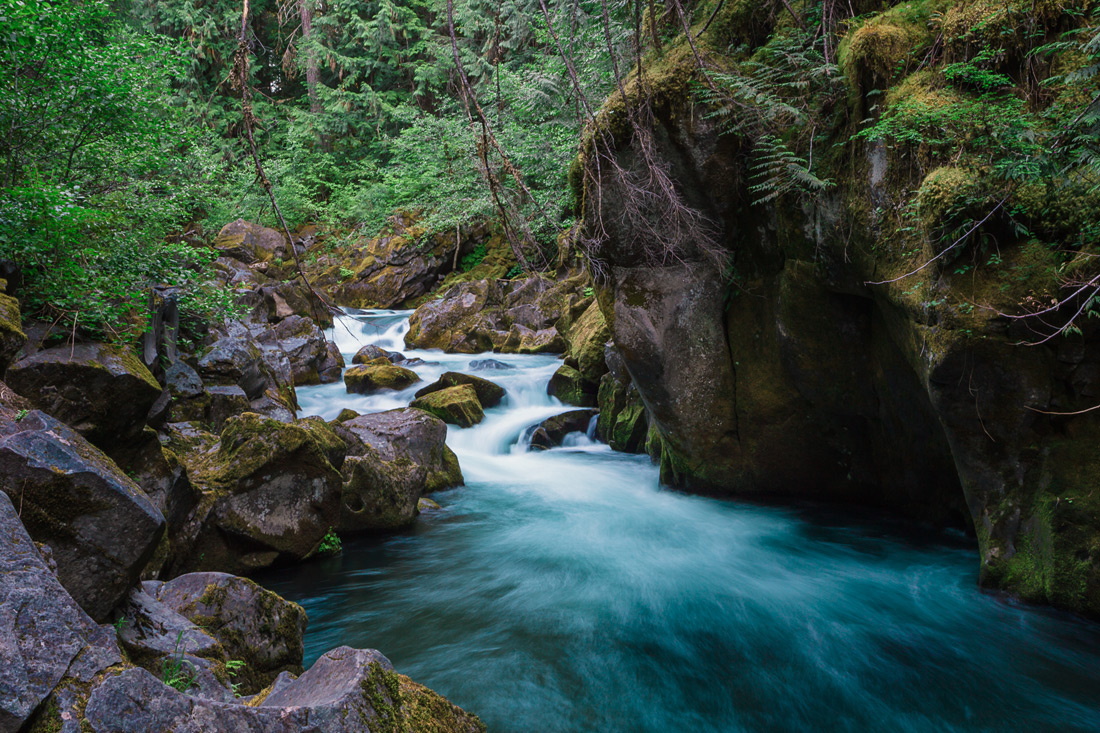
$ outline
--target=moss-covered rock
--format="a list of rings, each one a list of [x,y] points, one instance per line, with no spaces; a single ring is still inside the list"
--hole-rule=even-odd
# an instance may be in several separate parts
[[[288,248],[284,233],[280,231],[240,219],[223,226],[213,243],[215,248],[226,255],[243,263],[265,262],[275,259],[287,258]]]
[[[435,382],[417,391],[415,397],[420,398],[433,392],[463,384],[471,385],[475,391],[479,402],[483,408],[491,408],[497,406],[504,398],[506,392],[503,388],[487,379],[459,372],[446,372]]]
[[[84,343],[44,349],[13,364],[8,370],[7,381],[15,391],[25,396],[45,412],[72,426],[92,442],[109,452],[116,445],[140,435],[150,409],[161,393],[161,387],[138,357],[128,350],[97,343]]]
[[[575,322],[568,333],[569,349],[569,357],[575,364],[578,371],[591,382],[598,383],[600,379],[608,370],[604,356],[605,345],[611,337],[611,333],[598,304],[594,301]]]
[[[412,370],[392,364],[386,358],[378,358],[367,364],[357,364],[347,369],[344,374],[344,382],[349,393],[367,394],[381,390],[400,390],[420,381],[420,377]]]
[[[155,596],[158,601],[198,626],[218,643],[226,659],[245,662],[233,676],[241,695],[253,694],[268,686],[283,671],[302,674],[303,640],[308,618],[300,605],[285,600],[248,579],[217,572],[187,573],[156,587]]]
[[[585,407],[594,407],[597,403],[598,383],[589,380],[577,369],[565,363],[553,374],[547,385],[547,393],[557,398],[566,404]]]
[[[27,337],[22,328],[20,309],[18,300],[0,292],[0,377],[4,376],[8,366],[27,341]]]
[[[537,425],[531,435],[529,443],[531,448],[537,450],[544,450],[561,445],[566,434],[575,432],[586,433],[593,417],[597,416],[597,409],[584,409],[582,410],[573,410],[553,416],[544,420]]]
[[[250,412],[229,419],[216,444],[202,431],[186,433],[170,442],[187,468],[192,482],[201,492],[200,503],[189,519],[186,533],[191,539],[169,563],[173,574],[195,570],[247,571],[277,563],[304,559],[312,554],[330,528],[339,525],[342,478],[333,460],[342,458],[343,443],[322,420],[307,420],[285,423]]]
[[[480,422],[485,417],[475,389],[471,384],[462,384],[430,393],[413,401],[410,406],[430,413],[448,423],[464,427],[469,427]]]

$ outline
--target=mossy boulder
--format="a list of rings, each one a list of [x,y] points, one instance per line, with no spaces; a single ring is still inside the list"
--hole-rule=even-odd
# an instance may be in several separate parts
[[[270,685],[281,672],[302,673],[303,639],[308,621],[305,612],[300,605],[288,601],[245,578],[218,572],[186,573],[155,588],[155,596],[158,601],[200,627],[204,633],[217,640],[227,659],[244,661],[244,665],[234,677],[242,695],[253,694]]]
[[[568,335],[569,348],[568,355],[578,371],[589,381],[597,383],[608,370],[604,356],[605,345],[611,337],[611,333],[597,302],[592,302],[570,329]]]
[[[399,390],[404,389],[420,381],[420,377],[412,370],[392,364],[383,357],[378,358],[367,364],[358,364],[347,369],[344,374],[344,382],[349,393],[368,394],[382,390]]]
[[[610,445],[613,450],[631,453],[639,453],[645,450],[648,431],[648,418],[639,394],[632,384],[618,381],[610,372],[602,378],[599,389],[599,417],[597,421],[597,436]]]
[[[21,315],[18,300],[0,292],[0,377],[3,377],[5,372],[9,365],[27,341],[27,335],[22,331]]]
[[[339,527],[341,532],[400,529],[414,523],[418,512],[418,500],[425,490],[427,469],[402,456],[389,460],[383,459],[374,447],[364,446],[362,455],[348,458],[342,471],[345,478],[342,500],[343,510]]]
[[[343,443],[320,419],[285,423],[250,412],[229,419],[216,444],[209,434],[191,429],[192,439],[183,433],[169,445],[179,445],[179,456],[186,466],[192,482],[202,493],[199,505],[188,520],[187,535],[192,538],[171,562],[172,574],[194,570],[244,572],[276,563],[301,560],[313,554],[328,530],[339,525],[342,478],[337,464],[342,463]]]
[[[58,578],[75,600],[94,619],[102,621],[136,581],[161,539],[165,524],[164,517],[147,495],[108,458],[69,426],[38,410],[14,412],[6,409],[0,416],[0,488],[19,506],[21,519],[34,540],[48,545],[58,564]]]
[[[225,225],[214,240],[214,248],[227,256],[246,264],[268,261],[287,257],[289,251],[285,236],[281,231],[240,219]]]
[[[11,365],[7,374],[7,382],[16,391],[29,399],[45,412],[70,425],[96,445],[108,451],[117,444],[134,438],[141,433],[150,409],[163,390],[138,357],[127,349],[96,343],[81,343],[70,346],[60,346],[42,350]]]
[[[564,363],[551,377],[547,386],[547,393],[557,398],[566,404],[584,407],[594,407],[597,403],[598,384],[588,379],[577,369]]]
[[[484,414],[475,389],[471,384],[461,384],[430,393],[414,400],[410,406],[431,413],[445,422],[463,427],[469,427],[482,421]]]
[[[487,379],[459,372],[446,372],[435,382],[417,391],[414,396],[418,398],[437,391],[462,384],[468,384],[473,387],[477,395],[478,400],[483,408],[491,408],[497,406],[504,398],[506,392],[503,388]]]
[[[396,363],[404,360],[404,356],[399,353],[386,350],[374,344],[367,344],[360,348],[352,358],[352,364],[365,364],[370,363],[380,358],[384,358],[392,363]]]

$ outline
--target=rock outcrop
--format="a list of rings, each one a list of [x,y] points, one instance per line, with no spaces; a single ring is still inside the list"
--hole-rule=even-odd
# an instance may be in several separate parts
[[[951,229],[964,191],[976,191],[973,171],[932,169],[912,148],[853,139],[841,157],[820,163],[838,185],[821,195],[755,204],[745,157],[753,142],[724,132],[684,91],[696,70],[692,53],[670,53],[647,91],[655,127],[652,150],[640,156],[620,123],[623,101],[616,93],[600,118],[614,141],[617,164],[642,179],[646,160],[654,160],[675,179],[675,208],[710,224],[684,238],[674,217],[655,227],[630,212],[630,195],[608,164],[597,168],[590,144],[575,170],[577,185],[602,186],[601,196],[583,196],[591,257],[608,277],[597,286],[599,305],[625,370],[651,425],[649,445],[659,445],[662,481],[689,490],[726,495],[795,495],[888,507],[912,517],[972,529],[980,544],[981,583],[1100,618],[1100,515],[1094,494],[1096,413],[1080,412],[1096,404],[1100,333],[1092,323],[1078,323],[1081,333],[1028,347],[1017,344],[1036,340],[1026,323],[1000,316],[1066,295],[1057,279],[1056,236],[1045,245],[1024,237],[992,203],[973,221],[980,232],[946,257],[939,233]],[[916,72],[893,87],[879,110],[865,93],[889,83],[903,66],[875,55],[873,38],[839,44],[851,91],[847,119],[863,119],[901,100],[940,93],[927,72]],[[605,376],[601,385],[601,435],[614,435],[604,405],[629,402],[626,382]],[[751,35],[728,7],[717,21],[759,44],[779,21],[756,18]],[[890,59],[905,58],[914,39],[935,40],[923,20],[914,20],[915,33],[897,33]],[[1029,229],[1057,233],[1063,225],[1046,205],[1031,208]],[[974,268],[976,240],[997,242],[997,268]],[[620,439],[634,445],[648,432],[627,414]],[[918,191],[919,222],[900,218],[911,191]],[[725,54],[714,35],[697,39],[704,53]],[[1012,194],[1013,206],[1030,207],[1023,189]],[[856,129],[829,132],[846,141]]]
[[[538,277],[512,281],[484,280],[457,284],[419,307],[410,318],[410,329],[404,343],[413,348],[438,348],[448,352],[473,353],[492,351],[511,353],[564,353],[569,346],[562,335],[593,302],[578,291],[584,283],[582,275],[555,282]]]

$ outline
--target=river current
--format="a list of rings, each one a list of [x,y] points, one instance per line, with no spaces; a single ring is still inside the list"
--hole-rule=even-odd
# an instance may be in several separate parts
[[[491,357],[514,368],[472,372],[503,385],[508,397],[474,428],[449,427],[448,443],[458,456],[467,485],[432,495],[443,509],[421,515],[414,530],[388,536],[347,538],[338,557],[265,574],[259,581],[307,609],[306,665],[335,645],[377,648],[402,672],[480,716],[492,732],[785,731],[1100,731],[1100,626],[1058,612],[1024,606],[976,588],[976,546],[962,535],[919,530],[891,520],[814,506],[765,506],[690,496],[659,488],[657,471],[647,457],[618,454],[577,432],[558,450],[527,452],[522,437],[529,425],[568,409],[544,391],[559,362],[554,356],[456,355],[404,349],[408,311],[351,311],[330,333],[348,360],[366,342],[426,360],[414,368],[424,381],[407,390],[366,396],[347,394],[342,383],[298,389],[303,414],[333,419],[345,406],[364,413],[406,406],[415,391],[447,371],[471,371],[470,362]]]

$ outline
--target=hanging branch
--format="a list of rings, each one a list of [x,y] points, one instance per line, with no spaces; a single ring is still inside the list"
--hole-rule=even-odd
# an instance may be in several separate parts
[[[240,91],[243,128],[248,141],[258,180],[266,191],[273,209],[277,216],[295,263],[295,268],[315,300],[310,307],[315,308],[318,303],[328,312],[334,314],[342,313],[339,309],[329,303],[319,294],[303,271],[294,241],[287,224],[276,201],[272,184],[263,169],[254,137],[255,118],[253,113],[249,81],[251,56],[248,40],[248,28],[250,16],[250,0],[242,0],[241,24],[237,48],[234,55],[234,70],[232,82]],[[320,315],[315,311],[314,316]]]
[[[477,115],[477,120],[482,129],[482,139],[490,145],[500,157],[503,168],[513,179],[526,198],[534,204],[540,216],[553,227],[553,222],[545,210],[523,181],[522,175],[510,160],[494,134],[488,119],[477,98],[461,61],[453,17],[453,0],[447,0],[447,10],[448,30],[451,40],[453,57],[460,82],[463,101],[468,117],[472,118],[471,108]],[[517,258],[526,269],[530,269],[526,258],[515,244],[513,245]],[[488,168],[487,150],[483,150],[481,155],[486,165],[485,171],[491,182],[492,178]],[[525,227],[524,236],[537,250],[541,252]],[[543,256],[543,265],[548,265]]]

